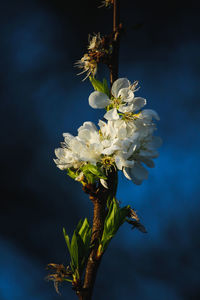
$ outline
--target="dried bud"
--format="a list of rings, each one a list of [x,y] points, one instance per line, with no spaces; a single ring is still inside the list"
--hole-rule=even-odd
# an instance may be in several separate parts
[[[69,267],[69,265],[66,269],[63,264],[57,264],[51,263],[47,265],[47,269],[53,271],[53,273],[48,275],[46,278],[49,282],[50,280],[54,282],[54,286],[57,293],[60,294],[59,289],[59,284],[66,280],[68,277],[72,276],[72,273]]]
[[[101,6],[100,4],[99,8],[104,7],[109,7],[113,4],[114,0],[103,0]]]
[[[129,210],[129,218],[133,219],[139,222],[139,218],[136,213],[131,207]]]
[[[101,63],[107,64],[110,60],[111,55],[112,51],[112,36],[105,36],[101,37],[100,33],[96,33],[98,34],[89,35],[88,40],[89,44],[87,48],[88,48],[88,53],[85,53],[83,57],[75,63],[75,67],[76,66],[84,71],[81,72],[77,74],[79,75],[85,73],[87,73],[86,77],[82,80],[84,80],[90,76],[95,76],[97,72],[97,69],[98,63],[103,62]]]
[[[91,75],[94,77],[97,71],[97,63],[93,58],[93,57],[86,53],[82,58],[75,63],[75,67],[76,66],[81,69],[83,69],[84,70],[76,75],[80,75],[86,72],[87,74],[83,81]]]

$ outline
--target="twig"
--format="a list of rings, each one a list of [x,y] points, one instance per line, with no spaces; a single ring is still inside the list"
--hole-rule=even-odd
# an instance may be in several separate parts
[[[93,218],[92,237],[91,241],[92,247],[91,252],[88,259],[83,286],[81,290],[77,292],[77,294],[80,300],[91,300],[97,273],[101,259],[102,258],[97,258],[97,253],[99,242],[102,236],[104,227],[104,223],[106,215],[106,203],[107,199],[110,194],[115,194],[115,191],[112,190],[116,188],[117,171],[113,169],[109,174],[107,182],[108,182],[108,189],[106,189],[102,186],[96,193],[94,196],[94,191],[88,192],[93,203]],[[110,85],[112,86],[113,82],[118,78],[119,54],[119,31],[120,27],[119,4],[119,0],[114,0],[113,3],[113,50],[111,60],[109,67],[110,71]]]
[[[91,300],[92,298],[93,289],[96,278],[97,272],[101,259],[102,258],[97,258],[97,252],[99,244],[99,239],[100,241],[103,233],[105,219],[107,210],[106,207],[106,203],[109,195],[113,195],[117,191],[115,191],[117,179],[117,171],[113,168],[108,175],[108,189],[106,189],[102,186],[97,190],[95,196],[93,190],[87,191],[90,195],[90,199],[92,200],[93,204],[93,219],[92,236],[91,243],[92,247],[91,252],[88,259],[85,275],[83,287],[77,294],[80,300]]]
[[[111,63],[109,67],[110,69],[110,84],[112,87],[113,82],[118,78],[119,60],[119,55],[120,37],[119,31],[120,29],[120,0],[114,0],[113,3],[113,36],[114,34],[113,41],[113,51],[111,61]]]

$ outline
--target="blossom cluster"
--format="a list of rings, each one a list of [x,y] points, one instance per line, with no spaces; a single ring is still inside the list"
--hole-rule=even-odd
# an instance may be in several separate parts
[[[112,84],[111,95],[106,90],[99,89],[91,93],[89,97],[89,105],[93,108],[100,109],[105,108],[106,112],[104,116],[105,121],[99,119],[98,128],[91,122],[85,122],[78,130],[77,137],[67,133],[63,133],[64,141],[61,148],[56,149],[55,152],[57,159],[54,160],[60,170],[76,170],[76,179],[81,181],[83,176],[82,167],[88,164],[98,167],[105,175],[108,169],[112,167],[122,171],[126,178],[132,181],[139,186],[144,180],[148,178],[148,172],[145,166],[150,168],[154,167],[153,159],[159,156],[157,149],[161,144],[161,139],[154,135],[156,128],[154,120],[159,120],[159,116],[154,110],[146,109],[142,109],[146,104],[146,99],[139,97],[135,97],[135,93],[138,89],[138,81],[131,84],[129,80],[125,78],[119,78]]]

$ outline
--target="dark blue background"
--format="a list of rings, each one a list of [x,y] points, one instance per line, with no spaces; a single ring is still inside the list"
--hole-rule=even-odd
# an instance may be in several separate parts
[[[100,2],[91,0],[77,1],[40,0],[20,1],[1,1],[0,19],[1,27],[1,79],[0,83],[1,101],[1,169],[2,173],[1,180],[0,243],[0,300],[40,300],[77,299],[69,284],[61,288],[62,296],[57,295],[51,283],[47,283],[44,278],[47,274],[45,267],[49,262],[67,263],[67,251],[62,232],[62,226],[71,234],[79,219],[86,216],[91,220],[92,205],[78,183],[74,182],[56,167],[53,161],[55,149],[62,140],[62,132],[70,132],[76,134],[76,129],[85,121],[96,121],[103,116],[103,111],[93,110],[89,107],[87,98],[92,89],[88,82],[81,83],[81,78],[76,76],[77,70],[73,68],[74,62],[81,58],[87,45],[87,34],[95,32],[109,33],[112,25],[111,11],[96,9]],[[124,225],[112,242],[102,262],[97,279],[94,300],[106,299],[163,300],[193,300],[200,299],[200,241],[199,237],[200,225],[200,211],[199,194],[200,190],[199,161],[200,102],[199,93],[200,68],[199,5],[191,1],[186,3],[174,1],[162,2],[124,0],[121,9],[121,18],[127,30],[121,40],[120,59],[120,77],[128,77],[131,81],[139,80],[141,88],[138,94],[148,99],[148,108],[153,108],[160,114],[161,120],[158,125],[158,133],[163,140],[160,156],[156,161],[156,168],[150,171],[149,180],[138,187],[129,182],[121,174],[117,198],[124,204],[130,203],[137,211],[148,231],[147,235],[131,230],[128,225]],[[142,27],[136,31],[132,27],[137,23],[143,23]],[[102,70],[101,75],[109,75]]]

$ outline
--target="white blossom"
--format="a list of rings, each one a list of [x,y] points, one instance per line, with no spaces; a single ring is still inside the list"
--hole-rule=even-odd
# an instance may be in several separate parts
[[[54,160],[58,167],[62,170],[72,167],[76,168],[80,167],[82,163],[87,162],[95,165],[100,159],[101,154],[103,150],[103,147],[100,141],[100,137],[97,129],[95,125],[91,122],[85,122],[78,130],[78,135],[75,137],[67,133],[63,134],[65,141],[61,144],[62,148],[55,149],[55,153],[58,158]]]
[[[159,116],[155,111],[150,109],[141,110],[146,103],[146,99],[133,96],[137,86],[137,81],[132,86],[127,78],[120,78],[113,83],[112,90],[112,95],[111,99],[105,94],[95,90],[89,97],[89,104],[94,108],[98,108],[111,107],[104,116],[106,121],[100,120],[98,124],[99,129],[91,122],[85,122],[78,130],[77,136],[73,136],[68,133],[63,133],[64,141],[61,148],[56,149],[55,152],[57,159],[54,160],[58,167],[62,170],[70,168],[78,169],[83,165],[88,163],[99,166],[103,170],[113,166],[118,170],[122,171],[124,176],[138,185],[148,178],[148,171],[145,167],[154,168],[154,163],[153,159],[159,156],[157,149],[161,144],[161,139],[154,135],[156,128],[154,120],[159,121]],[[99,181],[105,188],[107,185],[106,180],[102,179]],[[82,173],[77,175],[76,180],[80,181],[83,177]]]
[[[126,78],[119,78],[114,82],[112,86],[111,93],[112,94],[111,99],[104,93],[95,91],[90,94],[89,99],[89,104],[92,108],[99,109],[109,107],[108,111],[104,116],[105,119],[110,120],[115,120],[119,119],[118,111],[122,113],[133,113],[141,109],[146,103],[146,99],[139,97],[135,97],[134,92],[138,90],[136,88],[138,84],[137,80],[131,85],[130,81]]]

